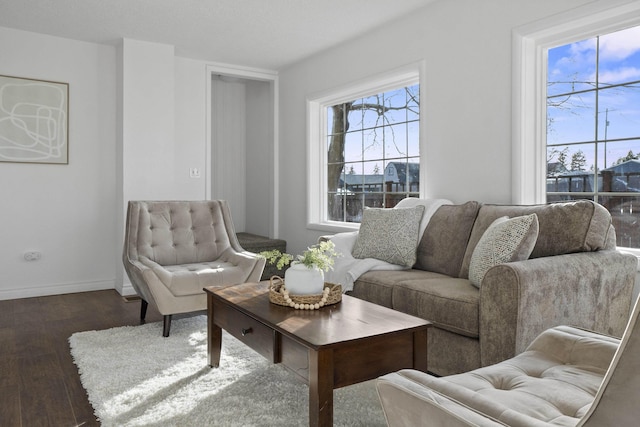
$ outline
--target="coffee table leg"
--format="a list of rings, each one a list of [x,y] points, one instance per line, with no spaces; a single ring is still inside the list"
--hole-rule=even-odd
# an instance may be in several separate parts
[[[208,363],[210,367],[219,367],[221,353],[222,337],[222,332],[221,328],[215,325],[213,321],[213,298],[208,294],[207,306],[208,320],[207,322],[208,326],[208,337],[207,341],[208,359]]]
[[[333,392],[334,384],[333,379],[334,371],[332,350],[321,350],[319,351],[309,350],[309,426],[314,427],[333,426]]]
[[[413,368],[427,373],[427,329],[425,329],[414,333],[414,364]]]

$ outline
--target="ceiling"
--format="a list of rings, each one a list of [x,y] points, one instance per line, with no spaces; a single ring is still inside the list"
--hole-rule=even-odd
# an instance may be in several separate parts
[[[279,70],[307,57],[358,36],[427,5],[436,0],[120,0],[0,0],[0,26],[102,44],[115,44],[123,38],[173,45],[177,56],[266,69]]]

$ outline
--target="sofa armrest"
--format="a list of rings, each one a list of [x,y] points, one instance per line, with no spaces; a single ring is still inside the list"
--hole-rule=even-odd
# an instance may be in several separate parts
[[[628,320],[638,261],[635,256],[611,250],[592,252],[585,252],[538,258],[498,265],[490,269],[483,279],[480,290],[479,327],[481,362],[482,366],[490,365],[511,357],[524,351],[534,338],[547,329],[559,325],[570,325],[614,336],[621,336]]]
[[[230,248],[223,253],[219,259],[239,266],[246,272],[248,272],[245,282],[259,282],[266,264],[266,259],[254,253],[247,251],[238,252]]]
[[[145,272],[152,269],[138,260],[133,260],[125,255],[123,258],[125,271],[129,279],[132,286],[138,295],[145,301],[155,304],[155,301],[152,296],[145,281],[144,276]]]

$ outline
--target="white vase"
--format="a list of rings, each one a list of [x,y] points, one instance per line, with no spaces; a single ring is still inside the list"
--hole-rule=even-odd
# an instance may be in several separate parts
[[[308,268],[303,264],[293,264],[285,271],[285,287],[291,295],[314,295],[322,293],[324,286],[324,272],[317,268]]]

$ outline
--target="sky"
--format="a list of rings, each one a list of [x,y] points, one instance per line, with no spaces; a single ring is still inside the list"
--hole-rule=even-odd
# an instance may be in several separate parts
[[[640,26],[601,36],[599,53],[595,37],[548,50],[548,96],[566,94],[571,91],[587,91],[582,93],[549,98],[547,112],[547,144],[559,144],[592,141],[596,138],[607,143],[599,144],[597,156],[598,168],[608,167],[632,150],[634,154],[640,153]],[[556,148],[569,147],[567,167],[573,153],[582,150],[587,160],[586,170],[596,163],[596,145],[592,144],[564,145]],[[596,111],[596,93],[590,90],[595,88],[596,74],[599,88],[607,88],[599,92]],[[638,138],[630,141],[610,141],[622,138]],[[631,82],[637,83],[616,87],[609,86]]]

